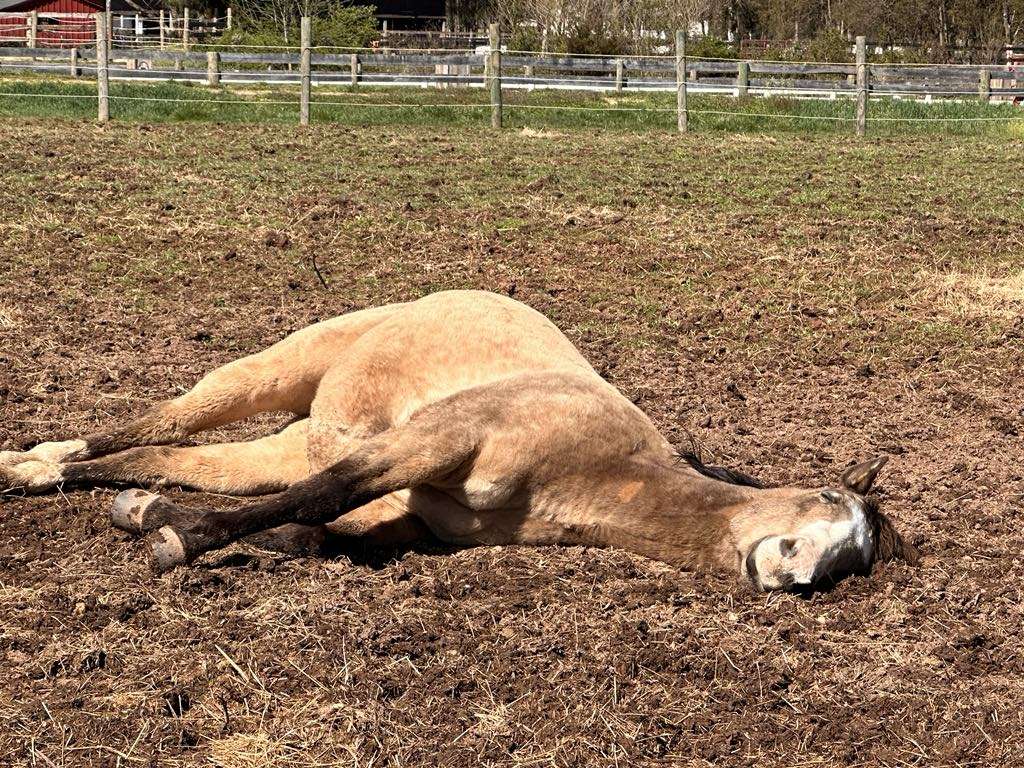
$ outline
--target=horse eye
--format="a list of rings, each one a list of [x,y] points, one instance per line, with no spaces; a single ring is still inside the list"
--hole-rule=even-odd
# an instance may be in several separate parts
[[[839,504],[842,500],[842,495],[834,491],[828,490],[821,492],[821,496],[824,501],[834,504]]]

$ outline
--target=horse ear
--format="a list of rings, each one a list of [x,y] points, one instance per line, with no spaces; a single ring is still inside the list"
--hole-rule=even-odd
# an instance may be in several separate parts
[[[860,495],[866,495],[870,490],[878,473],[888,460],[888,456],[883,455],[869,461],[852,466],[843,473],[840,479],[840,483],[843,487]]]

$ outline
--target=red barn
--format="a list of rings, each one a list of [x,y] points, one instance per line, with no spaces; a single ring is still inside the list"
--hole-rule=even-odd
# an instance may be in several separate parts
[[[34,11],[38,13],[37,47],[69,47],[87,45],[95,40],[95,22],[92,15],[106,10],[106,0],[0,0],[0,46],[28,40],[28,22],[26,14]],[[157,0],[110,0],[110,10],[115,14],[130,15],[159,9],[163,5]]]

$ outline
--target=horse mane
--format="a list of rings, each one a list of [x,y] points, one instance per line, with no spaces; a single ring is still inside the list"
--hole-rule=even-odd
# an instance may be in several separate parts
[[[865,499],[865,513],[872,530],[873,538],[875,543],[874,552],[874,562],[888,562],[901,559],[911,565],[917,565],[920,558],[918,550],[898,533],[889,517],[879,511],[877,498],[869,497]]]
[[[702,475],[717,480],[735,485],[763,489],[766,485],[754,477],[742,472],[719,466],[705,464],[694,448],[677,454],[677,462],[685,464]]]

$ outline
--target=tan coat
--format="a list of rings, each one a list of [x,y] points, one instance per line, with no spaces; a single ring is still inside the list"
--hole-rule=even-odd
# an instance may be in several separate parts
[[[283,493],[232,513],[201,515],[137,493],[120,499],[114,523],[141,531],[169,522],[156,541],[158,566],[168,567],[240,537],[289,523],[303,523],[323,536],[386,531],[409,537],[425,526],[440,539],[459,544],[582,544],[617,546],[688,568],[726,568],[765,588],[813,583],[867,568],[876,558],[906,553],[887,521],[863,499],[882,461],[851,468],[841,489],[765,489],[724,481],[693,457],[679,457],[647,416],[596,373],[569,340],[543,315],[508,297],[476,291],[447,291],[414,301],[344,315],[304,329],[265,351],[215,370],[184,396],[160,404],[130,425],[75,441],[43,444],[29,452],[0,455],[0,481],[39,492],[61,483],[163,481],[234,494]],[[153,448],[261,411],[288,410],[303,417],[282,432],[254,442],[186,448]],[[900,543],[882,552],[882,538]]]

